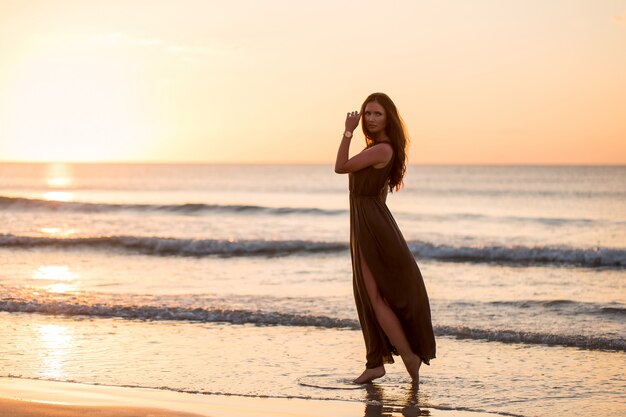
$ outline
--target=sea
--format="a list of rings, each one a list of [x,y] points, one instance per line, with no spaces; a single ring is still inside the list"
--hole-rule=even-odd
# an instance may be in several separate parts
[[[408,166],[404,188],[386,200],[421,270],[429,296],[438,351],[430,366],[422,366],[419,389],[413,388],[400,360],[387,367],[387,375],[372,385],[358,386],[349,382],[364,369],[365,350],[353,298],[349,239],[348,178],[327,165],[124,164],[0,163],[0,377],[47,380],[168,390],[205,395],[320,399],[362,402],[365,416],[407,415],[405,410],[425,408],[481,412],[517,416],[626,416],[626,166]]]

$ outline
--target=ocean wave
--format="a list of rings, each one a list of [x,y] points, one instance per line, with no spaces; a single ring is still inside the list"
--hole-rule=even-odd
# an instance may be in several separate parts
[[[0,196],[0,209],[47,211],[59,212],[102,213],[127,212],[152,213],[163,213],[175,215],[232,214],[277,216],[288,215],[333,216],[349,214],[347,209],[325,209],[313,207],[274,207],[254,205],[238,204],[231,205],[195,203],[171,204],[124,204],[56,201],[50,200]],[[626,227],[626,221],[582,218],[521,217],[517,216],[499,216],[471,213],[452,213],[444,214],[396,212],[397,217],[423,221],[439,222],[462,221],[528,224],[537,224],[554,227],[572,226],[577,227]]]
[[[348,243],[338,242],[299,240],[228,240],[206,239],[184,239],[160,237],[118,236],[85,237],[73,238],[58,238],[23,236],[17,236],[10,234],[0,234],[0,247],[24,249],[45,247],[67,249],[91,248],[96,249],[117,250],[159,256],[193,256],[198,257],[215,255],[227,257],[244,256],[271,256],[304,255],[312,253],[338,253],[347,251],[349,247]],[[410,249],[417,258],[452,262],[493,263],[531,265],[535,264],[577,266],[594,268],[599,267],[622,268],[626,267],[626,249],[616,248],[579,248],[548,246],[529,247],[525,246],[463,246],[441,245],[426,242],[414,241],[409,243]]]
[[[528,197],[548,198],[552,199],[556,198],[581,199],[595,198],[622,199],[626,196],[626,192],[619,190],[603,190],[583,189],[579,190],[539,189],[530,189],[512,188],[508,186],[503,188],[473,188],[462,187],[432,188],[420,187],[419,186],[404,189],[403,192],[407,193],[425,195],[448,195],[456,197],[461,196],[474,196],[498,198],[515,197],[513,198]]]
[[[347,210],[340,210],[300,207],[271,207],[252,205],[225,205],[196,203],[174,204],[123,204],[101,203],[75,202],[55,201],[39,199],[32,199],[17,197],[10,197],[0,196],[0,208],[22,210],[26,209],[37,210],[60,211],[95,213],[127,211],[152,212],[163,212],[179,214],[224,213],[266,214],[277,215],[297,214],[316,215],[334,215],[347,213]]]
[[[600,312],[602,313],[600,314],[614,315],[622,317],[626,317],[626,308],[620,307],[602,307]]]
[[[497,342],[539,345],[572,347],[590,350],[603,350],[622,351],[626,352],[626,339],[580,335],[566,335],[549,333],[494,329],[495,330],[471,328],[466,326],[435,326],[435,334],[439,336],[451,336],[460,339],[484,340]]]
[[[35,301],[5,299],[0,301],[0,311],[10,312],[31,313],[71,316],[110,317],[137,320],[205,322],[203,323],[221,322],[235,324],[277,325],[287,326],[359,329],[358,321],[347,319],[340,319],[323,316],[302,315],[276,312],[270,312],[229,309],[186,308],[182,307],[112,305],[101,304],[91,305],[78,303],[52,302],[42,303]]]
[[[556,311],[562,314],[565,313],[576,315],[577,314],[584,314],[599,315],[621,319],[626,316],[626,308],[621,304],[616,303],[604,304],[589,302],[584,302],[562,299],[557,299],[553,300],[529,300],[507,301],[495,301],[488,303],[495,306],[507,306],[524,309],[537,308],[543,308]]]
[[[321,216],[347,215],[348,209],[326,209],[311,207],[274,207],[240,204],[229,205],[196,203],[170,204],[125,204],[60,201],[0,196],[0,209],[31,210],[62,212],[102,213],[127,211],[134,212],[141,212],[166,213],[180,215],[195,215],[216,213],[231,214],[288,215],[293,214]],[[621,221],[581,218],[520,217],[516,216],[496,216],[472,213],[450,213],[446,214],[397,212],[397,216],[417,219],[421,221],[465,221],[511,223],[537,223],[542,225],[555,226],[602,227],[621,227],[626,226],[626,221]]]
[[[155,237],[115,236],[72,238],[52,238],[5,235],[0,234],[0,247],[23,248],[37,248],[46,247],[66,249],[92,248],[97,249],[122,250],[129,252],[161,256],[193,256],[198,257],[214,255],[229,257],[242,256],[281,256],[295,254],[334,252],[345,251],[348,247],[346,243],[296,240],[269,241],[263,240],[224,240],[204,239],[198,240]]]
[[[626,221],[606,219],[578,218],[574,217],[552,217],[530,216],[503,216],[486,214],[466,213],[450,213],[446,214],[420,214],[419,218],[431,219],[435,221],[448,221],[452,220],[459,221],[492,222],[506,224],[539,224],[543,226],[558,227],[566,226],[583,227],[622,227],[626,226]]]
[[[531,247],[518,245],[514,246],[498,246],[494,245],[478,246],[462,246],[440,245],[424,242],[409,242],[410,249],[418,258],[460,262],[519,264],[545,264],[566,265],[588,267],[608,267],[621,268],[626,267],[626,249],[618,248],[575,248],[563,246],[539,246]]]
[[[131,320],[164,321],[180,321],[210,323],[250,324],[268,326],[320,327],[324,328],[358,330],[360,326],[357,320],[336,318],[326,316],[232,309],[191,308],[159,306],[136,306],[97,304],[93,305],[55,301],[45,302],[6,298],[0,300],[0,311],[12,313],[33,313],[53,315],[98,317],[105,318],[119,318]],[[483,340],[507,343],[573,347],[591,350],[603,350],[626,351],[626,340],[622,338],[614,338],[578,335],[569,335],[511,330],[470,328],[466,326],[439,326],[434,327],[436,336],[448,336],[463,339]]]

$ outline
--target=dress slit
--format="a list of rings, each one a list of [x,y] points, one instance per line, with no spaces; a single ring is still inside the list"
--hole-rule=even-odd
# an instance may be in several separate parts
[[[365,280],[364,267],[370,272],[370,276],[376,288],[378,295],[382,297],[382,293],[370,268],[365,257],[357,244],[355,245],[354,266],[354,291],[360,323],[365,337],[366,349],[367,368],[375,368],[387,364],[395,363],[392,354],[398,354],[380,325],[373,306],[373,302],[367,289]]]
[[[435,357],[435,341],[431,321],[429,301],[421,274],[413,255],[386,205],[381,192],[387,185],[391,164],[384,168],[378,169],[371,167],[350,174],[350,234],[354,298],[366,348],[367,369],[394,362],[392,355],[398,354],[378,322],[365,282],[363,269],[367,268],[370,272],[378,294],[395,314],[404,332],[412,351],[428,364],[430,359]]]
[[[376,279],[368,265],[367,260],[359,248],[360,276],[363,281],[363,285],[366,290],[370,304],[370,308],[374,309],[373,305],[375,301],[371,298],[373,297],[369,290],[367,289],[368,285],[365,277],[367,274],[363,271],[366,270],[369,272],[372,282],[375,287],[376,295],[381,298],[382,301],[388,304],[377,283]]]

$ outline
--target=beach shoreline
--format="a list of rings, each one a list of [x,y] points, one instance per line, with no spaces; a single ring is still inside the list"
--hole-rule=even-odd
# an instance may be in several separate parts
[[[185,393],[148,388],[138,388],[98,385],[70,382],[40,380],[11,377],[0,377],[0,415],[14,417],[75,417],[88,415],[102,417],[195,417],[200,416],[223,417],[266,416],[289,417],[312,417],[316,416],[345,417],[365,415],[371,417],[379,415],[392,416],[409,415],[413,416],[424,415],[444,417],[486,417],[495,415],[490,413],[456,410],[444,410],[425,407],[415,407],[411,410],[403,409],[391,409],[381,404],[367,404],[349,401],[289,398],[248,397],[232,395],[208,395]]]

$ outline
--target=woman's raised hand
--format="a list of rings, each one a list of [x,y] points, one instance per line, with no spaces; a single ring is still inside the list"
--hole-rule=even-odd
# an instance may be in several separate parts
[[[355,130],[359,123],[360,117],[360,115],[358,111],[354,111],[352,112],[348,112],[346,118],[345,125],[345,129],[351,132]]]

